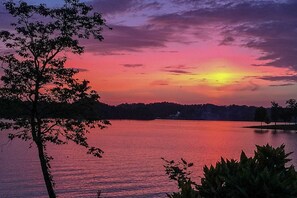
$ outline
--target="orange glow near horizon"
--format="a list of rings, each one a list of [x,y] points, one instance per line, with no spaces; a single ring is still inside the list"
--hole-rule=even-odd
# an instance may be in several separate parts
[[[167,101],[185,104],[213,103],[220,105],[238,104],[257,105],[269,105],[271,100],[283,100],[294,97],[289,95],[284,94],[280,97],[281,90],[287,93],[295,93],[293,91],[296,86],[276,87],[283,82],[271,82],[261,79],[262,76],[273,75],[286,75],[293,71],[284,68],[253,66],[251,64],[261,64],[261,61],[256,59],[256,53],[249,50],[240,48],[235,46],[218,46],[214,44],[207,43],[208,47],[204,49],[199,49],[203,46],[201,42],[195,51],[195,44],[188,47],[177,45],[179,51],[174,48],[167,52],[154,51],[148,49],[141,52],[130,52],[119,55],[103,55],[87,52],[83,56],[70,55],[67,64],[68,67],[82,68],[84,69],[78,76],[90,81],[93,88],[98,91],[101,96],[101,101],[109,104],[132,103],[136,103],[140,102],[147,103]],[[200,50],[204,53],[196,53]]]
[[[236,67],[233,65],[224,61],[226,62],[218,62],[206,64],[207,70],[198,74],[202,79],[202,84],[205,84],[209,86],[218,87],[225,86],[233,84],[242,82],[246,76],[251,76],[252,74],[251,72],[246,70],[240,69],[240,66]]]

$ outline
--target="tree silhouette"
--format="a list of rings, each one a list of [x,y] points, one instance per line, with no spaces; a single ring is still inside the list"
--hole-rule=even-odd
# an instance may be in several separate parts
[[[282,108],[281,111],[282,109],[280,116],[281,118],[285,123],[286,124],[290,122],[292,118],[291,110],[288,108]]]
[[[271,103],[272,107],[271,105],[271,119],[275,124],[276,126],[276,122],[279,120],[282,109],[281,105],[280,107],[279,104],[273,101]]]
[[[292,117],[294,118],[295,124],[297,124],[297,101],[294,99],[288,99],[290,100],[286,101],[287,107],[289,110]]]
[[[50,169],[50,161],[52,158],[47,152],[47,143],[50,142],[57,145],[66,144],[71,141],[86,148],[88,153],[98,157],[102,156],[103,150],[89,145],[86,136],[90,128],[97,127],[104,128],[109,122],[105,120],[95,120],[91,117],[77,113],[67,118],[62,117],[50,119],[43,113],[44,103],[48,104],[52,103],[88,105],[98,101],[99,97],[97,93],[89,87],[89,81],[76,79],[74,74],[78,73],[78,69],[65,68],[66,56],[66,52],[71,52],[75,54],[82,54],[85,48],[78,42],[82,39],[88,39],[91,37],[102,42],[103,38],[101,33],[105,26],[105,21],[99,13],[93,12],[91,7],[76,0],[65,0],[65,4],[59,8],[49,8],[44,5],[30,5],[25,2],[16,3],[9,1],[3,4],[8,11],[16,20],[11,31],[0,31],[0,39],[10,51],[0,56],[4,73],[1,79],[4,83],[0,89],[0,95],[2,99],[14,101],[22,101],[21,105],[25,103],[28,113],[21,117],[11,119],[0,123],[1,130],[10,129],[14,130],[7,135],[10,140],[17,138],[27,141],[33,141],[37,148],[43,175],[49,197],[55,198],[54,184]]]
[[[267,112],[266,108],[262,107],[260,107],[256,109],[255,114],[255,121],[259,121],[261,122],[261,126],[262,126],[262,122],[264,122],[267,117]]]

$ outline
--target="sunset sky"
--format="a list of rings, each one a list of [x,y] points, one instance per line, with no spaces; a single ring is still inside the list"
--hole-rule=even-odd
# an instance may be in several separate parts
[[[221,1],[217,0],[95,0],[86,2],[92,5],[95,10],[102,13],[107,23],[113,30],[104,29],[104,42],[99,42],[92,40],[82,41],[86,47],[86,51],[82,56],[70,55],[66,66],[81,69],[80,77],[90,80],[93,88],[99,92],[102,102],[113,104],[141,102],[145,103],[166,101],[187,104],[211,103],[221,105],[240,104],[269,106],[272,100],[279,102],[283,106],[286,99],[297,98],[297,0],[248,0],[244,1],[230,0]],[[2,4],[0,8],[1,17],[0,28],[6,30],[11,19],[5,12]],[[25,2],[36,3],[45,3],[50,2],[50,6],[61,5],[63,1],[46,1],[29,0]]]

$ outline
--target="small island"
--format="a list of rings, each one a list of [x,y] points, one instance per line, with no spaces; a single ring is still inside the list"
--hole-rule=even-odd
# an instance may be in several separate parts
[[[285,102],[286,106],[284,107],[281,106],[277,103],[273,101],[271,102],[271,106],[270,108],[258,107],[255,111],[254,119],[255,121],[259,121],[262,125],[252,126],[245,126],[244,128],[268,129],[276,130],[293,131],[297,131],[297,101],[294,99],[290,99]],[[262,124],[265,123],[267,124]]]

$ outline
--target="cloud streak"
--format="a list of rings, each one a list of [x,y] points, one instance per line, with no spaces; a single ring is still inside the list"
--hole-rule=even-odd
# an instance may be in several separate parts
[[[145,65],[141,64],[122,64],[122,66],[129,68],[143,67]]]
[[[258,79],[269,81],[280,81],[293,82],[297,82],[297,75],[288,75],[286,76],[266,76],[258,77]]]
[[[183,70],[173,69],[171,70],[164,70],[167,72],[179,75],[182,74],[191,74],[191,72]]]
[[[292,86],[296,84],[291,83],[286,83],[284,84],[278,84],[268,85],[271,87],[279,87]]]
[[[190,66],[184,65],[173,65],[171,66],[166,66],[161,70],[163,71],[175,74],[176,75],[188,74],[192,74],[192,72],[188,70],[194,69],[192,68],[195,68]]]

